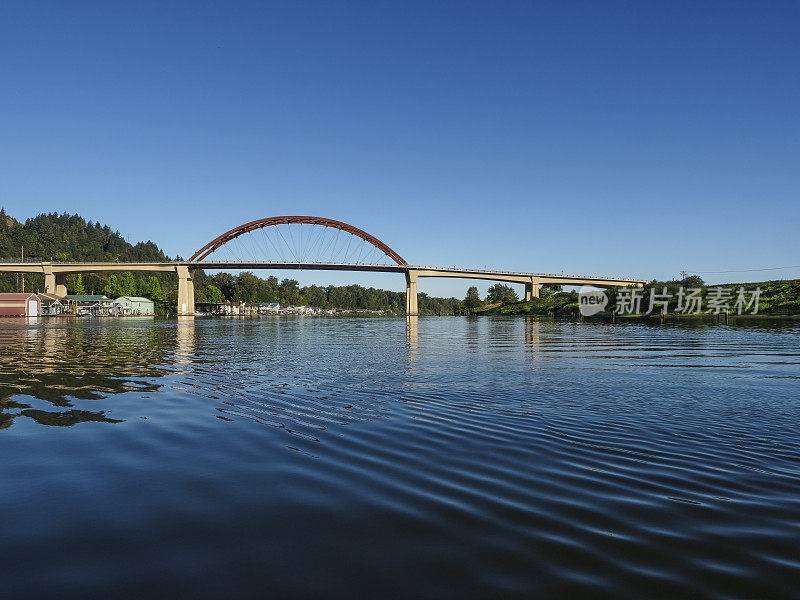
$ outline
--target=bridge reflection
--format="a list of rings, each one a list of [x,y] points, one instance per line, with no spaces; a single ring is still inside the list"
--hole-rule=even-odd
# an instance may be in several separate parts
[[[407,338],[406,346],[408,359],[413,362],[418,359],[418,321],[419,317],[415,316],[406,316],[406,340]]]

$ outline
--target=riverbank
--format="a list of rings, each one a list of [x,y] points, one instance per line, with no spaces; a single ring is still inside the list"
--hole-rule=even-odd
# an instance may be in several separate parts
[[[527,301],[505,303],[488,303],[480,307],[475,308],[470,311],[472,315],[514,315],[537,316],[566,317],[575,316],[578,312],[579,308],[577,292],[557,292],[544,288],[540,292],[540,297]]]
[[[714,285],[706,285],[696,278],[690,278],[684,281],[652,282],[642,289],[640,309],[633,314],[615,316],[619,319],[661,319],[660,314],[650,315],[645,314],[649,307],[651,291],[658,295],[666,293],[669,300],[665,317],[669,319],[692,319],[725,320],[725,314],[717,315],[707,312],[709,308],[706,299],[710,292],[719,287],[732,292],[728,319],[755,318],[800,318],[800,280],[777,280],[747,283],[729,283]],[[571,317],[579,317],[579,299],[577,291],[564,292],[541,288],[539,297],[527,302],[518,302],[486,304],[471,311],[472,315],[509,315]],[[677,312],[680,287],[687,289],[700,288],[703,301],[697,314],[685,314]],[[760,290],[757,314],[737,314],[734,304],[739,288],[744,288],[748,301],[755,290]],[[612,309],[617,305],[617,290],[608,290],[608,303],[605,310],[589,318],[612,319]],[[752,307],[742,311],[746,313],[752,312]],[[655,311],[660,313],[660,304]]]

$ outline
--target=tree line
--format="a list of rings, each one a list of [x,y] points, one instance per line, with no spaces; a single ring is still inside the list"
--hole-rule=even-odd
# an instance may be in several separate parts
[[[196,303],[208,302],[241,301],[248,303],[262,303],[277,302],[283,305],[310,306],[326,309],[355,310],[382,310],[391,314],[404,315],[406,298],[405,293],[365,287],[356,284],[343,286],[320,286],[316,285],[300,286],[297,280],[289,279],[279,280],[275,275],[263,279],[250,272],[243,272],[237,275],[222,272],[210,276],[199,269],[194,276]],[[442,315],[461,314],[465,312],[463,301],[455,298],[439,298],[418,293],[418,307],[421,314]]]

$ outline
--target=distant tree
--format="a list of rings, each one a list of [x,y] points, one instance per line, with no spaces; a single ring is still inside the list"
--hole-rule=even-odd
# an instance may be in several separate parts
[[[210,278],[214,286],[220,290],[225,298],[230,300],[233,299],[236,292],[238,278],[229,273],[223,272],[214,275]]]
[[[81,274],[71,274],[66,276],[66,286],[69,293],[74,294],[81,295],[86,293],[85,288],[83,283],[83,279]]]
[[[287,278],[281,281],[278,287],[278,291],[281,304],[290,305],[305,305],[306,301],[299,288],[298,282]]]
[[[149,278],[138,281],[137,286],[137,295],[147,298],[154,301],[158,301],[163,300],[163,291],[160,282],[156,276],[149,276]]]
[[[208,302],[214,303],[218,304],[224,302],[224,297],[222,291],[218,287],[210,283],[205,286],[204,291]]]
[[[122,291],[121,296],[135,296],[137,293],[137,283],[133,276],[132,272],[124,272],[120,279],[120,286]]]
[[[123,293],[123,289],[119,279],[116,274],[111,274],[109,278],[107,283],[103,289],[106,295],[111,298],[117,298],[128,294]]]
[[[312,285],[301,289],[310,306],[324,308],[328,308],[329,304],[327,299],[326,290],[316,285]],[[380,304],[377,297],[373,296],[377,304]]]
[[[480,299],[477,287],[473,286],[468,288],[466,296],[464,302],[464,304],[467,309],[473,309],[479,307],[484,303]]]
[[[114,298],[122,296],[136,296],[139,291],[139,287],[131,272],[125,272],[118,278],[116,274],[112,274],[103,288],[103,290],[109,297]],[[156,290],[149,290],[152,284],[147,287],[151,294]],[[160,291],[160,283],[158,283],[158,288]]]
[[[685,287],[688,288],[701,288],[704,284],[704,280],[697,275],[690,275],[679,282]]]
[[[262,288],[263,280],[252,273],[246,271],[241,273],[236,280],[236,289],[234,295],[235,300],[250,302],[257,302],[265,300]]]
[[[498,283],[489,288],[487,296],[487,302],[494,304],[495,303],[502,303],[504,304],[518,301],[518,296],[512,287]]]

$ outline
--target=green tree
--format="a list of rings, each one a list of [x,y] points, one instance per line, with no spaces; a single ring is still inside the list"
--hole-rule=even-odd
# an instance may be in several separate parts
[[[103,289],[106,295],[111,298],[117,298],[121,296],[128,295],[123,293],[123,289],[119,280],[116,274],[111,274],[109,278],[107,283]]]
[[[237,278],[229,273],[221,272],[210,277],[211,281],[222,293],[225,299],[233,299],[236,294],[237,282]]]
[[[222,291],[218,287],[210,283],[205,286],[204,291],[208,302],[214,303],[218,304],[224,302],[224,297]]]
[[[163,293],[160,282],[156,276],[150,276],[146,279],[140,280],[137,285],[137,293],[138,295],[154,301],[158,301],[163,300]]]
[[[551,291],[555,293],[555,292],[559,292],[563,291],[563,287],[561,284],[549,283],[547,284],[542,284],[540,289],[542,290],[546,289]]]
[[[239,274],[236,280],[236,287],[233,299],[251,303],[263,301],[262,284],[265,282],[251,272],[246,271]]]
[[[69,293],[74,294],[81,295],[86,293],[82,276],[79,272],[78,274],[70,274],[66,276],[65,284]]]
[[[473,286],[468,288],[466,296],[464,302],[465,307],[468,309],[473,309],[478,307],[483,304],[479,296],[477,287]]]
[[[298,282],[287,278],[281,281],[278,290],[280,303],[287,305],[305,305],[306,301],[299,288]]]
[[[303,296],[306,298],[310,306],[325,308],[329,308],[329,304],[325,289],[315,285],[311,285],[302,289]]]
[[[122,291],[121,296],[135,296],[137,293],[137,284],[131,272],[124,272],[120,279],[120,286]]]
[[[489,288],[487,296],[487,302],[494,304],[495,303],[500,303],[504,304],[518,301],[518,296],[512,287],[498,283]]]
[[[688,288],[702,288],[704,284],[704,280],[700,276],[696,275],[690,275],[679,282],[685,287]]]

